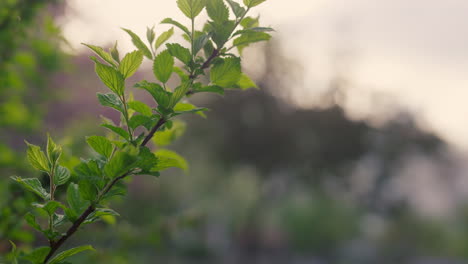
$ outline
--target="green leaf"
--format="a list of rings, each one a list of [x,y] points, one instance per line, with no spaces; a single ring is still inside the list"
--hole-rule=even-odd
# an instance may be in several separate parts
[[[50,195],[49,194],[42,186],[41,182],[36,178],[28,178],[24,179],[20,177],[16,176],[13,176],[10,178],[19,183],[28,190],[36,194],[40,197],[44,199],[49,199]]]
[[[83,213],[89,205],[89,202],[87,201],[81,196],[78,184],[74,183],[70,183],[67,189],[67,202],[69,206],[70,209],[74,215],[75,216],[77,216]]]
[[[175,57],[185,64],[186,65],[188,65],[190,62],[192,58],[190,50],[180,45],[180,44],[175,43],[173,44],[166,44],[166,46],[171,55]]]
[[[160,85],[156,83],[151,83],[146,81],[142,81],[134,85],[136,86],[134,87],[144,89],[149,92],[157,103],[164,108],[168,108],[170,102],[171,94],[170,92],[164,90],[164,88]]]
[[[61,155],[62,151],[61,147],[55,144],[55,143],[50,136],[51,135],[48,135],[47,146],[47,156],[52,164],[54,164],[57,162]]]
[[[117,48],[117,40],[114,45],[110,50],[110,53],[112,57],[115,61],[120,63],[120,59],[119,52]]]
[[[11,264],[18,264],[18,259],[17,261],[18,255],[18,253],[16,244],[10,240],[11,241],[9,241],[12,247],[12,248],[9,254],[9,257],[11,261]]]
[[[48,160],[46,156],[39,146],[34,145],[27,142],[26,143],[28,147],[27,152],[27,157],[30,164],[35,168],[42,171],[46,172],[50,172],[50,165]]]
[[[256,27],[260,26],[259,25],[259,17],[255,18],[249,17],[245,17],[240,23],[241,26],[246,29]]]
[[[149,130],[152,128],[148,125],[152,123],[152,119],[150,117],[143,115],[134,115],[130,118],[129,122],[129,126],[133,129],[135,129],[140,126],[143,126]]]
[[[33,203],[32,205],[43,210],[49,215],[53,215],[55,211],[59,208],[65,208],[65,206],[59,202],[54,200],[50,200],[52,201],[49,201],[45,204]]]
[[[97,190],[95,185],[89,180],[85,179],[81,179],[78,184],[79,186],[80,195],[84,198],[83,199],[93,202],[96,199],[97,195]]]
[[[235,21],[229,20],[225,20],[227,21],[212,23],[214,22],[210,22],[209,24],[211,28],[212,34],[212,39],[215,43],[219,49],[228,41],[234,29],[235,25]]]
[[[227,21],[229,18],[229,11],[223,0],[207,0],[206,9],[209,17],[216,23]]]
[[[101,170],[96,160],[91,160],[85,161],[87,160],[82,160],[78,165],[74,167],[74,170],[76,174],[83,177],[96,178],[101,178],[102,174]]]
[[[60,165],[57,165],[55,169],[54,179],[54,183],[57,187],[58,186],[65,184],[70,178],[70,172],[67,168]]]
[[[157,164],[152,170],[159,171],[173,167],[179,168],[184,170],[185,171],[189,170],[188,169],[188,165],[185,159],[177,153],[170,150],[164,149],[160,149],[155,153],[158,159],[158,163]]]
[[[210,78],[211,82],[217,85],[224,87],[229,87],[234,85],[238,82],[241,77],[241,67],[239,58],[227,58],[220,62],[214,65],[211,70],[210,74]]]
[[[186,129],[186,125],[184,122],[177,120],[173,121],[173,125],[170,129],[166,129],[161,131],[157,131],[154,136],[152,140],[156,145],[162,147],[162,146],[166,146],[170,144],[176,140],[178,138],[183,135]]]
[[[163,32],[157,39],[155,44],[155,48],[156,50],[165,42],[174,34],[174,28],[172,28],[167,31]]]
[[[101,105],[113,108],[123,113],[124,111],[123,105],[121,101],[117,95],[113,93],[101,94],[103,93],[97,93],[97,96],[99,101]]]
[[[135,163],[137,160],[137,153],[133,150],[124,149],[115,153],[111,160],[104,166],[104,171],[107,177],[111,178],[115,178],[121,176],[126,173],[130,170],[134,168]]]
[[[246,12],[245,8],[241,7],[241,5],[236,2],[232,0],[227,0],[232,10],[236,17],[237,18],[242,17],[245,13]]]
[[[138,50],[139,51],[134,51],[130,53],[126,54],[126,55],[122,60],[119,66],[119,70],[121,74],[122,74],[124,78],[128,78],[134,74],[141,64],[143,60],[143,54],[142,52]]]
[[[128,140],[130,139],[130,137],[129,133],[122,128],[107,124],[100,125],[112,131],[120,136],[125,139]]]
[[[143,53],[143,55],[150,59],[153,59],[152,54],[150,50],[146,45],[140,38],[140,37],[130,30],[129,29],[121,28],[125,31],[131,36],[132,40],[132,42],[135,46],[139,50]]]
[[[151,28],[147,27],[146,35],[147,39],[150,44],[151,46],[155,38],[155,35],[154,26]]]
[[[192,19],[199,15],[205,6],[206,2],[205,0],[177,0],[177,4],[179,8],[184,14],[186,16],[190,19]]]
[[[236,31],[233,35],[234,36],[239,35],[245,33],[262,32],[270,32],[274,31],[274,29],[269,27],[254,27],[246,29]]]
[[[113,146],[111,142],[106,137],[100,136],[90,136],[86,138],[86,141],[91,148],[92,148],[98,153],[108,158],[111,156],[113,150]]]
[[[87,224],[95,222],[101,219],[102,216],[120,216],[120,214],[113,210],[109,208],[96,208],[96,210],[88,216],[84,222],[84,224]]]
[[[267,0],[243,0],[244,4],[248,7],[250,7],[248,8],[254,7],[266,1]]]
[[[124,78],[122,74],[118,71],[111,67],[103,64],[97,61],[95,61],[95,70],[97,74],[101,80],[110,90],[119,95],[123,95],[124,91]]]
[[[168,50],[165,50],[157,55],[154,61],[153,68],[154,75],[155,75],[157,79],[163,83],[166,83],[169,79],[173,71],[174,63],[174,59],[171,54]]]
[[[47,256],[51,249],[50,247],[40,247],[33,250],[33,251],[29,253],[22,257],[26,260],[28,260],[34,263],[35,264],[42,264]]]
[[[152,116],[152,111],[150,107],[144,103],[140,101],[135,101],[137,100],[128,102],[129,108],[134,110],[144,115],[149,117]]]
[[[217,85],[210,85],[208,86],[203,86],[195,90],[194,92],[198,93],[199,92],[208,92],[217,93],[221,95],[224,95],[224,89],[221,87]]]
[[[194,44],[194,49],[193,53],[196,55],[206,44],[210,38],[211,36],[211,34],[203,34],[199,36],[199,37],[195,39]]]
[[[183,82],[182,84],[175,89],[170,99],[169,108],[173,108],[187,93],[190,86],[190,82]]]
[[[190,31],[185,26],[178,22],[170,18],[166,18],[159,23],[164,24],[171,24],[177,27],[183,31],[188,35],[190,35]]]
[[[49,264],[58,264],[67,258],[83,251],[90,250],[94,250],[92,246],[88,245],[84,246],[82,246],[73,248],[62,252],[58,254],[47,263]]]
[[[233,41],[233,46],[237,46],[240,52],[247,46],[252,43],[269,40],[272,37],[268,33],[252,31],[251,31],[244,33]]]
[[[190,113],[194,113],[206,118],[206,115],[202,112],[209,110],[206,108],[199,108],[189,103],[180,103],[176,104],[173,110],[174,110],[176,114]]]
[[[117,67],[117,66],[116,62],[112,56],[112,55],[105,51],[100,47],[88,44],[82,43],[81,43],[89,48],[94,52],[102,59],[111,65],[115,67]]]
[[[28,212],[24,217],[24,218],[29,225],[35,229],[41,232],[43,231],[41,227],[36,221],[36,217],[32,214]]]

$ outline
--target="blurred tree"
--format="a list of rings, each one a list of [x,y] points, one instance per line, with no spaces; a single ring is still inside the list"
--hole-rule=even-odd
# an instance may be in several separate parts
[[[22,217],[27,207],[35,199],[32,195],[26,194],[15,185],[11,183],[9,176],[13,174],[32,173],[24,158],[24,146],[23,139],[35,137],[42,128],[42,121],[50,101],[56,93],[50,84],[54,77],[54,73],[62,69],[66,56],[61,50],[60,46],[64,41],[60,34],[60,30],[55,24],[53,19],[62,9],[61,1],[55,0],[6,0],[0,2],[0,139],[0,173],[0,194],[3,198],[0,203],[0,254],[6,251],[9,246],[8,240],[31,242],[34,237],[18,228],[24,223],[17,217]]]

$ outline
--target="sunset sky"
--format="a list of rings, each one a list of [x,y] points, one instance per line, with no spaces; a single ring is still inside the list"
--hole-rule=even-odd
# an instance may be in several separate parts
[[[252,11],[254,15],[260,13],[262,24],[276,28],[275,38],[280,39],[285,53],[302,64],[304,69],[304,79],[297,82],[299,95],[295,96],[298,106],[309,107],[314,105],[314,94],[322,90],[334,72],[337,51],[346,53],[347,76],[355,89],[350,89],[349,113],[357,118],[366,118],[376,112],[385,113],[386,109],[380,104],[377,112],[370,96],[366,98],[367,94],[376,92],[385,94],[398,105],[416,114],[419,118],[421,126],[431,129],[463,150],[468,149],[468,51],[468,27],[464,26],[468,20],[468,0],[313,0],[269,0]],[[70,15],[61,21],[65,36],[78,52],[83,48],[78,44],[82,42],[103,45],[118,40],[121,48],[127,51],[133,48],[128,37],[119,27],[128,28],[143,35],[147,26],[157,25],[163,18],[173,17],[182,22],[187,22],[178,10],[174,0],[136,0],[132,1],[116,0],[71,0],[70,4]],[[156,26],[157,33],[169,29],[166,25]]]

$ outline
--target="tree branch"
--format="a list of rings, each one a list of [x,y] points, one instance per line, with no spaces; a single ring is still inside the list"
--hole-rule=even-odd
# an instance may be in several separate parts
[[[86,219],[89,215],[95,211],[95,204],[91,204],[80,216],[67,231],[66,234],[56,241],[51,241],[50,244],[51,249],[45,259],[43,263],[46,264],[47,262],[63,244],[66,241],[74,234]],[[161,118],[144,139],[140,145],[145,147],[154,135],[167,121],[165,118]],[[100,198],[104,195],[108,193],[117,182],[128,176],[132,172],[128,172],[118,177],[113,180],[107,185],[102,193]],[[219,50],[215,49],[208,59],[202,64],[201,68],[202,70],[208,68],[213,59],[215,59],[219,54]],[[197,76],[190,76],[191,79],[195,79]]]

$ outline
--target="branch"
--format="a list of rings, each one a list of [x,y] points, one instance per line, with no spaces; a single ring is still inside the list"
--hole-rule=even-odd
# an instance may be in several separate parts
[[[43,263],[46,264],[47,262],[63,244],[67,240],[74,234],[86,219],[89,215],[95,211],[95,204],[91,204],[80,216],[67,231],[66,234],[56,241],[51,241],[50,244],[51,249],[45,259]],[[167,121],[165,118],[161,118],[144,139],[140,145],[145,147],[154,135]],[[128,172],[116,178],[106,186],[100,197],[108,193],[117,182],[128,176],[132,172]],[[215,49],[208,59],[205,61],[201,67],[202,70],[208,68],[213,59],[215,59],[219,54],[219,50]],[[190,76],[191,79],[194,79],[198,76]]]

